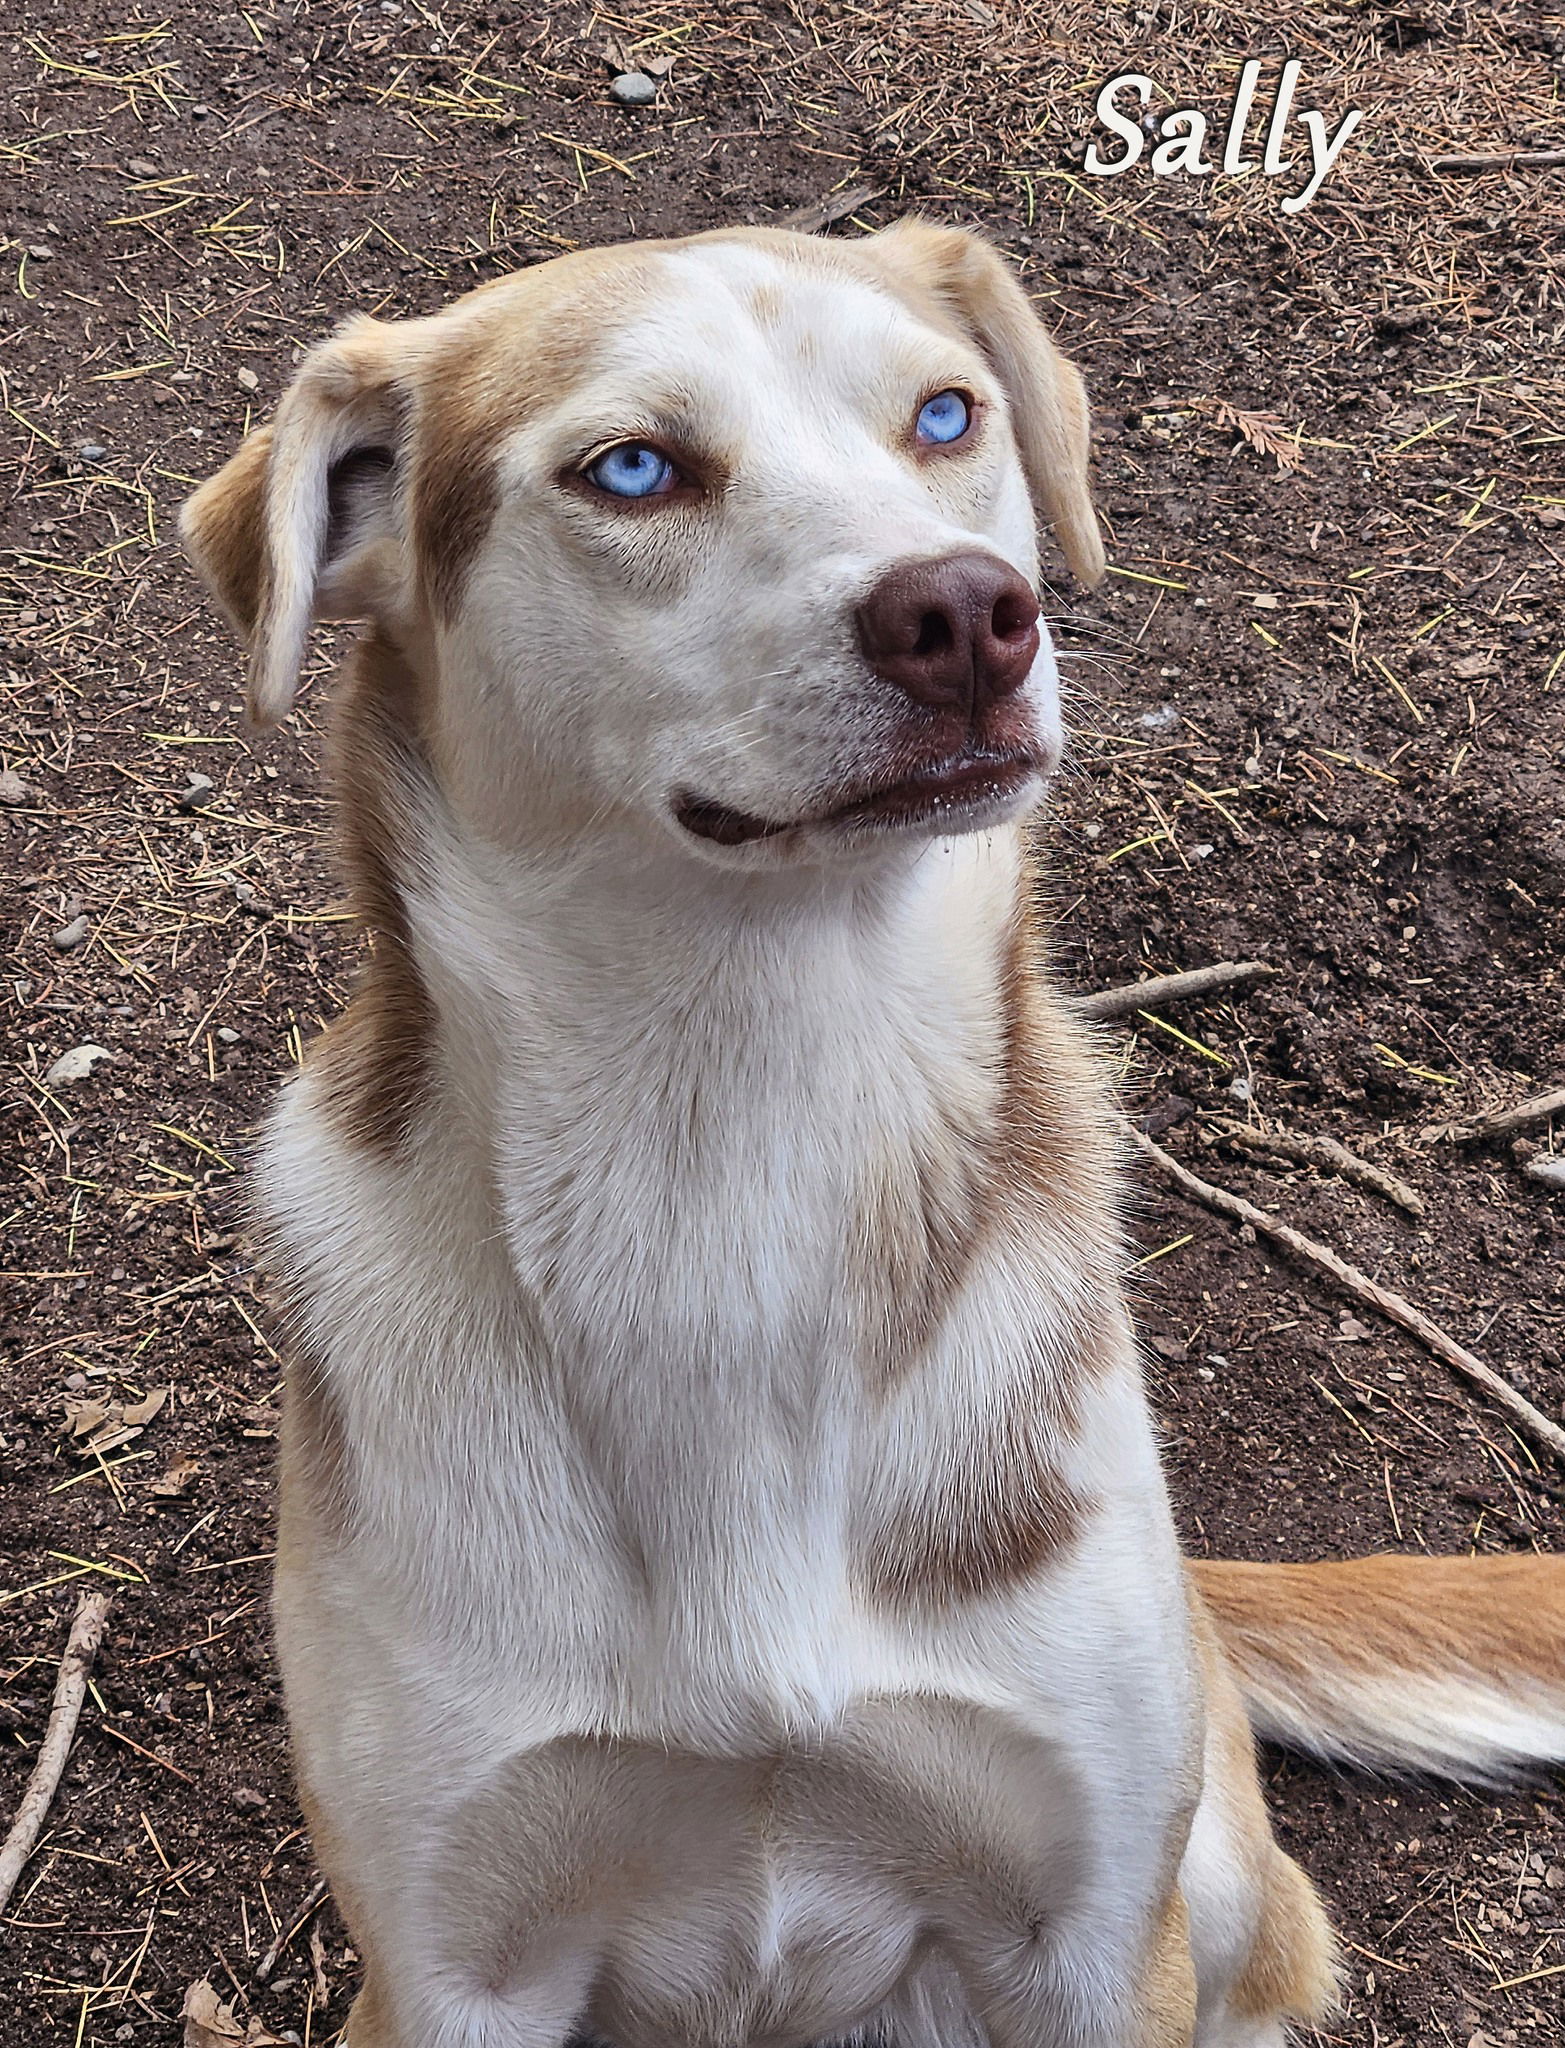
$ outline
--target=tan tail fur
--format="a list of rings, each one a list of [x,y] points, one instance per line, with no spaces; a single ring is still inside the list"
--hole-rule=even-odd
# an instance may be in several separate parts
[[[1372,1769],[1428,1772],[1482,1783],[1565,1761],[1565,1557],[1439,1559],[1381,1554],[1348,1562],[1294,1565],[1192,1561],[1189,1569],[1212,1614],[1257,1734],[1286,1746]]]

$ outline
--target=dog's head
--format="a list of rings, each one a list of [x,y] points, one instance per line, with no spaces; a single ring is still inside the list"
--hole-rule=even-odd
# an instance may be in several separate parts
[[[406,656],[427,695],[426,740],[451,797],[502,842],[614,820],[729,866],[824,858],[1002,822],[1033,802],[1060,749],[1055,663],[1034,595],[1040,518],[1080,580],[1096,581],[1104,561],[1088,493],[1086,396],[1004,263],[974,235],[909,221],[856,243],[750,229],[572,255],[484,287],[427,320],[356,320],[305,358],[276,414],[186,506],[182,530],[194,561],[250,645],[250,715],[264,725],[288,713],[312,619],[369,617]]]

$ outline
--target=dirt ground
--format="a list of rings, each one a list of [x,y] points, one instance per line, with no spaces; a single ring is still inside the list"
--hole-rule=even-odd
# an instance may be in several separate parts
[[[1058,978],[1081,991],[1221,958],[1264,958],[1276,971],[1237,996],[1153,1013],[1119,1034],[1128,1102],[1166,1147],[1401,1289],[1556,1418],[1565,1408],[1565,1200],[1522,1170],[1555,1133],[1462,1146],[1439,1126],[1565,1080],[1565,274],[1565,170],[1431,168],[1440,156],[1565,144],[1565,32],[1549,6],[1343,0],[1336,10],[1271,7],[626,3],[625,10],[409,1],[133,11],[25,0],[0,30],[0,454],[4,708],[0,830],[9,1096],[3,1131],[6,1396],[0,1422],[0,1815],[12,1812],[41,1735],[69,1618],[84,1586],[117,1598],[66,1780],[0,1932],[0,2045],[174,2042],[185,1987],[206,1976],[262,2039],[333,2040],[356,1970],[330,1906],[300,1925],[314,1870],[290,1789],[265,1608],[280,1360],[236,1223],[246,1132],[343,991],[356,951],[332,879],[314,763],[326,650],[303,719],[257,745],[240,734],[236,656],[171,541],[176,504],[277,400],[297,349],[351,308],[407,313],[577,243],[775,218],[835,193],[857,195],[839,233],[915,208],[986,227],[1013,256],[1092,383],[1113,575],[1090,601],[1061,592],[1077,751],[1042,831]],[[1565,1472],[1390,1325],[1220,1219],[1149,1182],[1140,1191],[1140,1309],[1184,1527],[1194,1550],[1252,1558],[1557,1547]],[[1485,1798],[1272,1764],[1278,1828],[1326,1892],[1346,1940],[1347,1999],[1326,2040],[1391,2048],[1559,2041],[1565,1998],[1565,1809],[1557,1786]],[[1245,56],[1302,58],[1301,104],[1367,115],[1314,205],[1284,216],[1286,180],[1080,175],[1092,98],[1105,75],[1132,67],[1217,116]],[[1237,1149],[1221,1124],[1332,1135],[1422,1192],[1421,1219],[1339,1179]],[[651,106],[616,106],[608,82],[626,59],[655,69]],[[49,1079],[56,1058],[87,1042],[109,1051],[84,1079]]]

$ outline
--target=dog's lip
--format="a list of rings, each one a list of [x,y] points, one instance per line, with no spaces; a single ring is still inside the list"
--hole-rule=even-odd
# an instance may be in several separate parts
[[[673,811],[680,825],[694,836],[728,847],[751,844],[805,828],[845,830],[883,826],[909,826],[948,817],[954,823],[964,815],[1018,795],[1028,782],[1043,775],[1047,765],[1037,752],[1015,750],[1004,752],[971,752],[917,769],[890,782],[868,785],[824,810],[787,820],[770,820],[689,795],[677,797]]]

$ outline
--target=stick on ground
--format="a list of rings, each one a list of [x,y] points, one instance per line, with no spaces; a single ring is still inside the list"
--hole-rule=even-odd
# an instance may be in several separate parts
[[[39,1834],[68,1758],[90,1673],[103,1633],[113,1595],[87,1592],[80,1599],[61,1662],[49,1722],[14,1822],[0,1853],[0,1913],[4,1911]]]
[[[280,1925],[274,1938],[256,1966],[254,1977],[258,1983],[266,1984],[287,1946],[321,1905],[327,1895],[328,1883],[323,1875],[314,1882],[292,1922],[285,1921]]]
[[[1216,1212],[1249,1225],[1332,1278],[1351,1295],[1405,1329],[1454,1370],[1490,1396],[1522,1430],[1565,1462],[1565,1430],[1546,1416],[1498,1374],[1450,1336],[1406,1299],[1383,1287],[1330,1250],[1237,1195],[1200,1179],[1129,1122],[1123,1125],[1135,1145],[1174,1186]]]
[[[1430,159],[1429,168],[1437,172],[1480,172],[1497,168],[1541,168],[1565,166],[1565,149],[1515,150],[1482,154],[1452,155]]]
[[[1336,1140],[1325,1135],[1258,1131],[1231,1118],[1218,1121],[1217,1128],[1221,1140],[1247,1150],[1322,1168],[1381,1195],[1414,1216],[1422,1216],[1426,1210],[1423,1199],[1408,1183],[1354,1154]]]
[[[866,183],[830,195],[785,214],[775,225],[803,234],[815,234],[851,215],[880,196],[885,187]]]
[[[1272,974],[1272,967],[1262,960],[1235,962],[1219,962],[1203,968],[1153,978],[1088,994],[1077,1001],[1078,1012],[1099,1021],[1122,1017],[1143,1009],[1198,997],[1224,987],[1257,979]]]
[[[1439,1135],[1457,1142],[1466,1142],[1506,1135],[1558,1116],[1565,1117],[1565,1088],[1557,1088],[1532,1097],[1508,1109],[1494,1111],[1441,1129]]]

